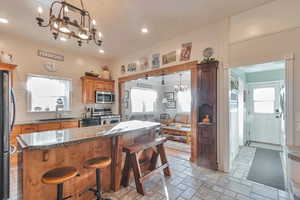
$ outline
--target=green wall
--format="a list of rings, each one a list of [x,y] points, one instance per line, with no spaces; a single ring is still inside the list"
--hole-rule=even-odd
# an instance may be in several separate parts
[[[282,69],[278,70],[268,71],[261,72],[247,73],[246,75],[246,79],[248,83],[255,82],[264,82],[273,81],[284,80],[285,75],[284,74],[284,70]]]

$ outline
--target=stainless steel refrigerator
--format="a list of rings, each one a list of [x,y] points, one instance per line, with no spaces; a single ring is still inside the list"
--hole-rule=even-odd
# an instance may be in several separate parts
[[[11,151],[10,142],[10,135],[15,119],[15,101],[12,89],[10,83],[10,79],[9,72],[0,70],[0,200],[5,200],[9,198],[10,174],[10,149]]]

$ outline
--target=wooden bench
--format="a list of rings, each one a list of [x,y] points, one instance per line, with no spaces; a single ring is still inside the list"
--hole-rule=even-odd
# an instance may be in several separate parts
[[[159,137],[161,138],[157,138],[153,141],[145,143],[139,143],[127,146],[123,148],[123,152],[125,152],[126,156],[121,183],[126,188],[129,184],[130,170],[133,169],[134,176],[137,190],[138,193],[145,195],[143,184],[143,182],[153,174],[163,170],[165,176],[171,176],[170,170],[165,151],[163,144],[168,140],[164,137]],[[152,155],[148,173],[142,175],[140,164],[138,158],[138,152],[151,148],[154,150]],[[158,156],[160,156],[162,165],[158,167],[156,167],[158,159]]]

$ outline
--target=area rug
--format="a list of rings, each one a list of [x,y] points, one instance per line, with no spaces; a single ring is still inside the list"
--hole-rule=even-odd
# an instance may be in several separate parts
[[[284,177],[284,175],[279,151],[271,150],[269,149],[257,148],[255,154],[247,179],[252,181],[266,185],[272,187],[282,190],[285,190]]]

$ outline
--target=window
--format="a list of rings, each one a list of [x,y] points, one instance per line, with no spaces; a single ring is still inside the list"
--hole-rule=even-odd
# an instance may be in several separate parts
[[[157,93],[156,91],[151,89],[137,88],[133,88],[132,87],[130,96],[131,100],[131,110],[133,113],[146,112],[154,112],[155,110],[155,105],[157,97]]]
[[[179,91],[177,95],[178,105],[180,113],[181,112],[190,112],[191,110],[191,90],[187,90],[185,91]]]
[[[72,83],[71,80],[46,76],[34,75],[28,75],[27,83],[28,101],[28,108],[29,112],[51,112],[56,111],[57,101],[62,100],[60,101],[63,105],[60,110],[66,111],[70,110],[70,105],[71,87]]]
[[[271,87],[269,88],[255,88],[253,91],[254,113],[274,113],[275,99],[275,88],[271,88]]]

